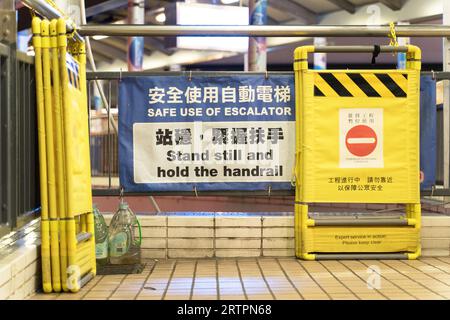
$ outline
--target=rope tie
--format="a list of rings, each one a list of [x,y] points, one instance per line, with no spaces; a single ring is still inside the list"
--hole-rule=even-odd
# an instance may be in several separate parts
[[[374,50],[372,55],[372,59],[371,63],[374,64],[376,64],[376,59],[381,51],[380,46],[378,45],[374,45]]]

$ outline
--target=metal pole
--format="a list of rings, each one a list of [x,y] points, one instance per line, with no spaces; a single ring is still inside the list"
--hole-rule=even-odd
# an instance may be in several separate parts
[[[50,5],[46,2],[41,0],[22,0],[22,3],[26,6],[35,11],[39,14],[49,19],[56,19],[61,17],[62,15],[59,11]],[[72,31],[73,30],[72,25],[66,27],[71,27],[70,31]]]
[[[375,47],[370,45],[356,45],[354,46],[319,46],[315,47],[314,52],[325,53],[372,53],[375,49]],[[407,46],[395,46],[385,45],[379,47],[381,53],[405,52],[408,50]]]
[[[4,132],[6,139],[0,142],[5,142],[1,151],[5,153],[3,169],[2,186],[5,190],[0,205],[0,213],[7,217],[8,227],[12,228],[16,227],[17,221],[17,215],[19,214],[18,191],[19,176],[18,175],[18,159],[20,159],[17,144],[18,115],[17,108],[17,90],[17,65],[16,48],[17,34],[15,14],[15,5],[14,0],[7,0],[1,2],[0,9],[0,44],[4,43],[7,50],[7,54],[3,64],[4,68],[0,76],[0,80],[4,79],[2,85],[6,87],[4,94],[3,118],[0,125],[4,126]]]
[[[66,18],[66,28],[68,33],[73,32],[75,24],[72,19],[66,17],[60,12],[48,3],[42,0],[21,0],[24,5],[33,10],[40,15],[50,20],[51,19]],[[77,33],[73,36],[79,41],[83,41],[81,37]]]
[[[128,37],[128,71],[141,71],[143,66],[144,42],[144,38],[141,36]],[[145,12],[145,5],[144,0],[128,0],[128,22],[133,25],[140,25],[144,24]]]
[[[326,53],[314,53],[314,69],[317,70],[322,70],[326,69],[327,63],[327,59],[326,61],[327,56]],[[327,38],[323,37],[315,37],[314,40],[314,45],[317,46],[326,46],[327,42]]]
[[[443,120],[443,180],[444,188],[450,188],[450,84],[448,80],[445,80],[443,84],[444,86]],[[443,71],[450,71],[450,41],[448,36],[443,38]],[[443,24],[450,24],[450,1],[443,1]]]
[[[248,58],[248,63],[249,71],[266,71],[267,67],[267,54],[266,37],[249,37]],[[267,25],[267,0],[249,0],[249,21],[250,25]]]
[[[81,25],[78,29],[79,34],[83,36],[103,35],[108,36],[149,36],[153,37],[160,36],[237,36],[288,37],[387,37],[390,32],[390,26],[371,26],[363,25],[359,26],[355,25],[329,26],[321,25],[307,26],[303,25],[297,26],[266,26],[202,26],[172,26],[136,25]],[[450,37],[450,26],[444,25],[401,25],[396,27],[396,35],[399,37]]]
[[[399,53],[397,56],[397,69],[406,69],[407,58],[406,57],[406,53]],[[410,43],[410,39],[407,37],[402,37],[398,38],[398,44],[403,46],[411,44]],[[398,22],[399,25],[409,25],[409,22]]]
[[[77,28],[78,33],[82,36],[104,35],[109,36],[219,36],[230,36],[293,37],[386,37],[390,32],[390,26],[345,25],[337,26],[316,25],[310,26],[303,25],[297,26],[211,26],[164,26],[142,25],[82,25]],[[396,26],[396,35],[399,37],[450,37],[450,26],[444,25],[417,25],[403,26]],[[42,0],[21,0],[25,5],[34,10],[39,14],[51,19],[62,17],[60,13],[46,2]],[[68,21],[67,31],[72,33],[73,29],[72,22]]]

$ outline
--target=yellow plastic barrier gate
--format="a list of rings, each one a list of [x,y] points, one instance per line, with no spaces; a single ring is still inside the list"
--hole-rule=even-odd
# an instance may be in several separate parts
[[[323,47],[305,46],[295,49],[296,122],[296,156],[295,175],[296,183],[295,216],[296,256],[305,260],[325,259],[364,259],[368,258],[401,259],[416,259],[420,254],[420,222],[421,218],[419,180],[419,107],[421,55],[420,49],[414,46],[396,47],[381,47],[381,51],[407,51],[407,70],[308,70],[308,54],[315,52],[372,52],[374,47],[363,46],[351,47]],[[352,215],[336,214],[321,215],[308,213],[308,203],[392,203],[405,204],[406,211],[404,216],[364,214]]]
[[[43,283],[44,292],[77,291],[96,274],[94,226],[91,189],[88,120],[85,68],[86,61],[84,43],[66,37],[66,21],[62,19],[47,21],[35,17],[32,22],[33,44],[35,51],[36,89],[37,95],[41,201],[42,212],[41,217],[41,248]]]

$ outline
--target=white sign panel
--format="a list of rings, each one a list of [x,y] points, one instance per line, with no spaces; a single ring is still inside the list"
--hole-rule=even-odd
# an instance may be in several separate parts
[[[339,144],[340,168],[384,168],[383,149],[383,108],[341,108],[339,116]]]
[[[210,180],[216,183],[241,181],[258,182],[266,181],[279,182],[289,181],[292,175],[293,163],[292,158],[284,156],[290,153],[291,146],[295,144],[295,127],[294,122],[273,122],[259,123],[244,121],[240,122],[185,122],[163,123],[137,123],[133,124],[134,176],[135,183],[194,183]],[[164,143],[166,139],[174,139],[179,143],[174,145]]]

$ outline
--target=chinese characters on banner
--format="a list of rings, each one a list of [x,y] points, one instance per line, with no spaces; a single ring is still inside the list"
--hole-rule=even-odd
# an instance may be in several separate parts
[[[197,76],[190,79],[180,76],[128,77],[121,80],[119,98],[119,153],[121,185],[128,191],[192,191],[195,186],[197,190],[262,190],[291,189],[292,170],[294,163],[295,129],[295,103],[293,75],[275,74],[266,78],[260,75]]]

